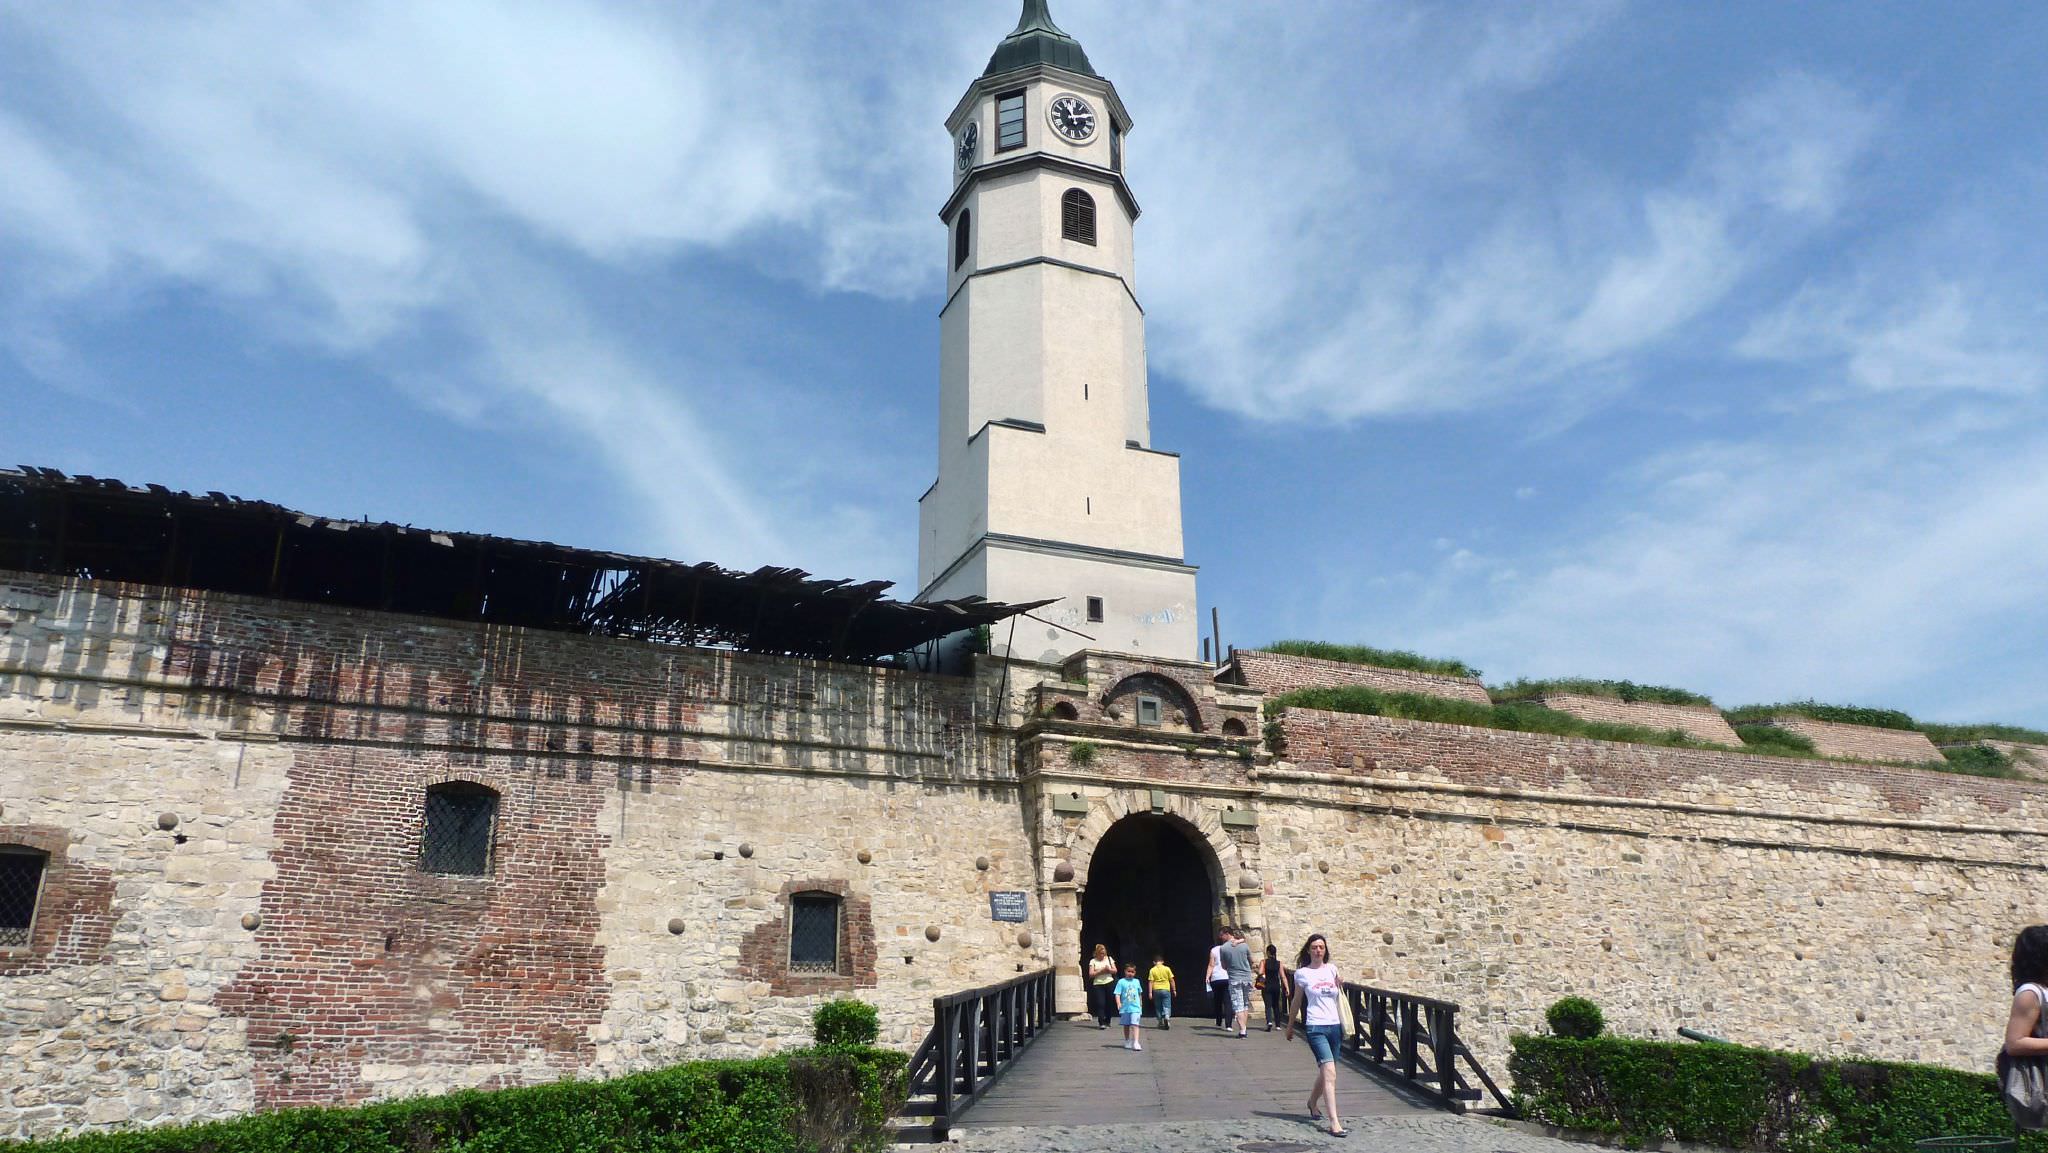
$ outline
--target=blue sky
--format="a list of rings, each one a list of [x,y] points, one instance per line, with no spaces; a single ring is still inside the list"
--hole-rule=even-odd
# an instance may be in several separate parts
[[[1058,0],[1053,9],[1134,112],[1128,171],[1141,205],[1138,290],[1148,310],[1156,444],[1183,452],[1187,550],[1233,644],[1304,635],[1459,656],[1489,676],[1603,675],[1692,687],[1728,704],[1803,697],[1904,708],[1927,719],[2048,723],[2048,7],[2029,4],[1427,4]],[[917,3],[128,3],[0,1],[0,460],[269,499],[314,511],[911,584],[917,497],[933,479],[948,110],[1017,17],[1012,0]]]

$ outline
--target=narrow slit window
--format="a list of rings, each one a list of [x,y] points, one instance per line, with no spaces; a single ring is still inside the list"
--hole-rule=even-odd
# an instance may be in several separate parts
[[[963,208],[956,219],[954,241],[954,254],[953,267],[957,270],[966,262],[971,250],[971,212]]]
[[[1062,198],[1062,233],[1066,240],[1091,245],[1096,245],[1096,207],[1094,199],[1085,191],[1075,188],[1067,191]]]
[[[789,970],[799,973],[837,973],[839,969],[839,947],[841,898],[827,893],[802,893],[793,895],[790,902]]]
[[[1098,623],[1104,621],[1104,598],[1091,596],[1086,599],[1087,620],[1092,623]]]
[[[1112,127],[1109,135],[1112,170],[1120,173],[1123,169],[1123,157],[1121,139],[1121,133]]]
[[[1025,94],[1022,90],[998,96],[996,106],[996,122],[997,132],[996,151],[1000,152],[1022,147],[1026,144]]]
[[[490,871],[494,825],[499,801],[498,793],[483,786],[465,782],[454,782],[429,788],[425,799],[422,842],[419,867],[422,872],[447,875],[487,875]]]
[[[47,854],[21,846],[0,846],[0,947],[19,948],[31,944],[36,909],[47,862]]]

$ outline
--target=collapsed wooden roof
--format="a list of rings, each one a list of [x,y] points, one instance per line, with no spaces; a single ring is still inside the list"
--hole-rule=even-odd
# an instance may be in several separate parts
[[[328,519],[212,491],[202,496],[25,466],[20,471],[0,470],[0,568],[256,596],[494,624],[869,663],[914,650],[952,633],[994,623],[1050,602],[1009,605],[974,598],[928,603],[902,603],[883,596],[893,583],[817,579],[797,568],[765,567],[743,574],[707,562],[693,564],[514,539],[364,521]]]

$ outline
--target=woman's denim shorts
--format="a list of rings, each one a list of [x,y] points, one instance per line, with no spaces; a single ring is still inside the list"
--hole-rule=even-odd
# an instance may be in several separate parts
[[[1342,1044],[1343,1028],[1341,1024],[1306,1026],[1304,1030],[1306,1041],[1314,1054],[1319,1065],[1332,1063],[1336,1060]]]

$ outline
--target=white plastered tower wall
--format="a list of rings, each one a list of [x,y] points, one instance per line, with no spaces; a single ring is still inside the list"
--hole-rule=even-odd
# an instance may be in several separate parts
[[[956,165],[956,186],[941,214],[947,229],[948,296],[942,314],[939,478],[920,501],[920,600],[981,596],[1010,603],[1058,598],[1016,626],[1014,656],[1046,661],[1093,648],[1183,660],[1197,657],[1196,570],[1183,559],[1178,456],[1151,446],[1144,321],[1135,283],[1132,230],[1139,210],[1122,177],[1123,144],[1131,123],[1111,83],[1094,74],[1077,44],[1053,27],[1042,2],[1026,2],[1023,20],[947,121],[955,150],[970,131],[977,143],[968,162]],[[1047,109],[1069,94],[1083,99],[1097,118],[1092,136],[1076,143],[1055,130]],[[1094,204],[1095,243],[1070,238],[1063,229],[1063,200],[1077,188]],[[1022,93],[1024,143],[999,149],[998,103]],[[992,639],[999,654],[1009,645],[1008,629]]]

